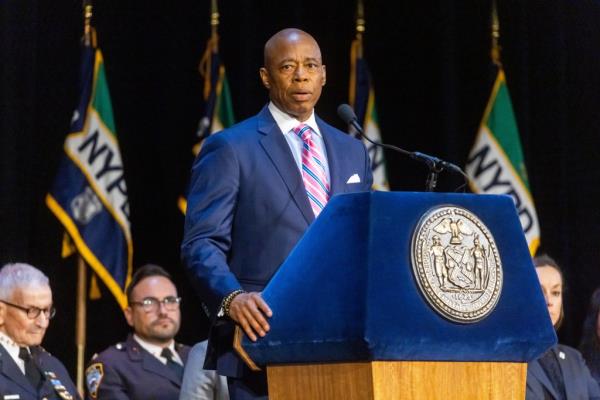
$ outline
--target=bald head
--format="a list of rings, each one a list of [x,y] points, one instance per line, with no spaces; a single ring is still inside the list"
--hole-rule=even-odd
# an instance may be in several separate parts
[[[295,43],[301,40],[305,40],[312,43],[318,50],[319,54],[319,58],[321,58],[320,48],[313,36],[299,29],[293,28],[286,28],[276,33],[265,43],[264,50],[264,67],[268,66],[274,54],[277,54],[278,48],[282,45],[286,45],[291,43]]]
[[[280,110],[302,122],[306,120],[312,115],[314,107],[320,97],[322,88],[325,84],[326,72],[325,67],[322,62],[321,51],[315,39],[309,34],[301,30],[293,28],[289,28],[278,32],[267,41],[264,48],[264,66],[260,70],[260,74],[263,84],[269,91],[269,96],[271,100]]]

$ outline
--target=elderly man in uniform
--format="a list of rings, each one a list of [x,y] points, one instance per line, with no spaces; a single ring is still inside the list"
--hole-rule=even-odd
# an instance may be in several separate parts
[[[2,399],[36,400],[41,399],[79,399],[76,389],[68,373],[62,363],[48,353],[40,346],[51,319],[55,314],[49,280],[42,272],[30,265],[21,263],[4,265],[0,271],[0,394]]]
[[[190,348],[174,342],[174,338],[180,327],[180,298],[169,274],[161,267],[154,265],[145,265],[136,271],[126,292],[129,305],[124,312],[127,322],[133,329],[134,333],[128,337],[126,341],[110,347],[93,359],[86,371],[86,383],[88,391],[88,398],[105,400],[175,400],[179,398],[184,368]]]

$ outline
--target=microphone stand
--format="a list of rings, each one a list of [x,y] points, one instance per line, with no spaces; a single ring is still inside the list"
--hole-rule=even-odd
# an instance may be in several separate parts
[[[457,171],[467,179],[467,177],[461,169],[453,164],[445,161],[433,156],[418,152],[408,152],[410,157],[416,160],[418,160],[426,164],[429,168],[429,172],[426,181],[426,192],[433,192],[437,186],[438,174],[446,169]]]
[[[445,169],[440,166],[435,162],[427,161],[426,163],[429,169],[429,172],[426,181],[425,186],[427,192],[434,192],[437,185],[438,176],[440,172],[441,172]]]
[[[436,188],[439,173],[445,170],[451,170],[456,172],[463,176],[465,183],[460,187],[464,187],[469,180],[469,178],[461,168],[454,164],[420,152],[412,152],[392,145],[376,142],[370,139],[364,132],[357,119],[352,108],[348,104],[343,104],[338,107],[338,114],[342,120],[353,127],[359,134],[363,138],[374,145],[396,151],[413,159],[424,163],[428,166],[429,170],[426,182],[426,192],[433,192]]]
[[[361,130],[356,129],[356,125],[352,124],[362,137],[374,145],[383,147],[384,148],[396,151],[418,161],[422,162],[428,166],[429,170],[425,185],[425,190],[428,192],[434,192],[437,185],[438,177],[438,174],[447,169],[457,172],[462,175],[466,182],[468,182],[468,176],[456,165],[427,154],[419,152],[413,152],[405,150],[396,146],[376,142],[367,137]]]

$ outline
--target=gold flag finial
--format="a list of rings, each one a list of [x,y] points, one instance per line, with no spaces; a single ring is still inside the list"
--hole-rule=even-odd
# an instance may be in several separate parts
[[[90,0],[84,0],[83,4],[84,16],[84,42],[86,46],[91,46],[92,36],[91,19],[93,14],[92,11],[92,5]]]
[[[365,31],[365,26],[364,7],[363,0],[357,0],[355,32],[355,38],[352,42],[350,55],[351,61],[351,77],[349,85],[349,101],[351,106],[355,107],[356,87],[357,60],[363,58],[363,34]]]
[[[211,0],[211,37],[214,38],[217,36],[218,32],[219,19],[218,2],[217,0]]]
[[[366,25],[364,14],[364,7],[363,0],[357,0],[356,19],[356,24],[355,28],[356,34],[356,39],[358,43],[358,47],[357,49],[359,58],[362,58],[363,54],[362,53],[362,38],[365,31],[365,23]]]
[[[363,1],[361,0],[357,0],[356,24],[356,29],[357,39],[365,30],[364,7]]]
[[[492,0],[492,12],[491,35],[491,41],[492,39],[491,48],[491,58],[493,63],[498,66],[501,66],[501,48],[499,44],[500,32],[500,27],[498,15],[497,8],[496,0]]]

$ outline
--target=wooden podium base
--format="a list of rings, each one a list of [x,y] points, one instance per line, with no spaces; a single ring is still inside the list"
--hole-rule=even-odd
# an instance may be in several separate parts
[[[267,370],[270,400],[351,400],[440,399],[448,400],[455,399],[475,399],[480,400],[491,399],[504,400],[525,398],[526,370],[528,364],[522,363],[479,362],[449,362],[380,361],[376,362],[269,366]]]

